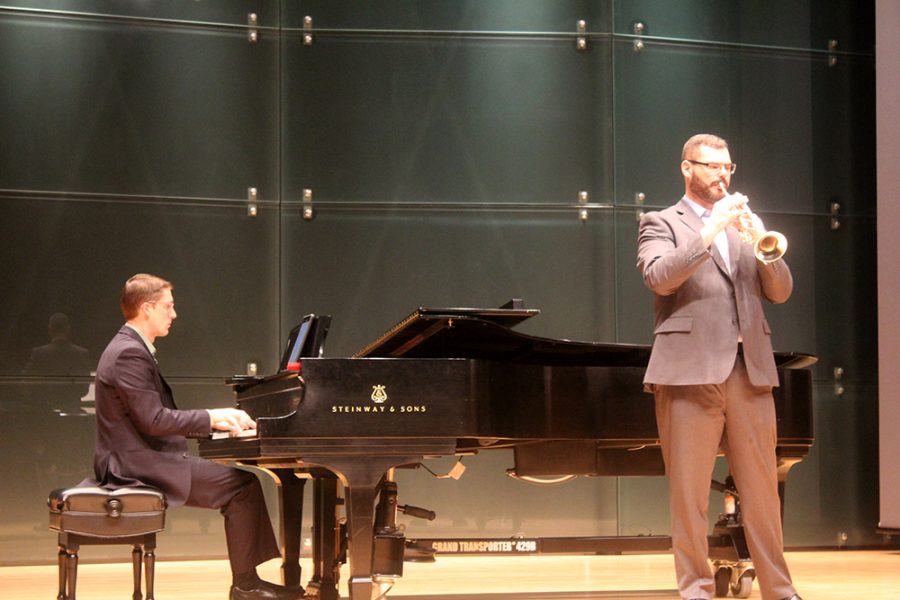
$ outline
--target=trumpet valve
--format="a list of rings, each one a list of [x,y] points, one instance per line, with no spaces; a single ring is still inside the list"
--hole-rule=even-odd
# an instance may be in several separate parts
[[[757,241],[753,231],[754,230],[742,227],[738,229],[738,233],[741,241],[747,244],[753,244]]]

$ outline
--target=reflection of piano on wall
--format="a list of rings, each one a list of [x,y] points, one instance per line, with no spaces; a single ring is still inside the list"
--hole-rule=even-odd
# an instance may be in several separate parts
[[[576,342],[532,337],[509,328],[539,312],[512,303],[501,309],[420,309],[351,358],[321,358],[319,350],[331,318],[310,318],[293,331],[285,356],[296,346],[306,346],[292,359],[283,359],[284,371],[266,378],[233,378],[238,404],[257,421],[257,437],[202,441],[199,454],[215,460],[267,467],[280,481],[285,584],[300,584],[299,555],[303,480],[293,476],[298,470],[314,475],[313,575],[309,585],[324,599],[337,598],[338,571],[345,551],[350,563],[350,598],[370,600],[373,590],[401,575],[406,541],[395,525],[397,508],[393,468],[423,462],[427,457],[472,454],[493,448],[514,448],[514,475],[523,478],[574,475],[663,475],[652,397],[641,390],[649,346]],[[781,484],[791,466],[802,459],[813,442],[810,371],[804,368],[816,360],[808,355],[776,354],[782,386],[775,390]],[[668,536],[641,536],[634,538],[549,538],[528,543],[528,552],[596,552],[670,548]],[[335,522],[339,482],[343,487],[345,530]],[[421,560],[431,558],[418,541],[413,548]],[[428,512],[414,507],[399,507],[422,516]]]

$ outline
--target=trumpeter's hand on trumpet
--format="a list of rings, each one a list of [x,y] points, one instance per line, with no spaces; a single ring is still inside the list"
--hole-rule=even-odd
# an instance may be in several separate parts
[[[745,195],[739,193],[729,194],[724,182],[720,181],[719,185],[724,197],[716,203],[713,209],[714,214],[718,208],[727,213],[728,224],[736,229],[744,243],[752,244],[767,232],[761,220],[748,206],[749,200]]]
[[[714,237],[729,226],[739,230],[742,218],[747,219],[746,210],[747,197],[741,194],[728,194],[724,182],[720,182],[712,189],[721,192],[721,196],[716,196],[712,190],[706,205],[710,212],[709,217],[706,221],[704,240],[708,245],[712,243]]]
[[[724,195],[722,199],[716,202],[712,210],[713,216],[717,216],[717,209],[728,220],[728,224],[736,229],[743,242],[754,246],[754,252],[758,260],[768,263],[777,260],[783,256],[787,248],[787,240],[781,233],[766,230],[760,218],[750,210],[748,205],[749,199],[741,194],[729,194],[724,182],[720,181],[719,186]]]

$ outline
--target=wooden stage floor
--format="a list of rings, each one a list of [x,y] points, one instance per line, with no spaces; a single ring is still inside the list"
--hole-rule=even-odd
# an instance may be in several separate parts
[[[640,600],[677,599],[671,554],[643,554],[619,556],[439,557],[435,564],[406,563],[403,578],[398,580],[387,597],[407,600],[617,599]],[[887,599],[900,597],[900,550],[863,551],[836,550],[788,552],[787,557],[798,590],[806,600],[836,600]],[[159,559],[157,563],[156,600],[226,600],[231,577],[225,560],[172,562]],[[56,566],[0,567],[0,596],[4,600],[50,600],[57,597]],[[106,600],[131,597],[131,564],[112,564],[84,564],[79,567],[78,600]],[[260,568],[261,576],[278,581],[278,563],[272,560]],[[346,573],[342,573],[341,593],[346,595]],[[750,599],[761,599],[755,583]],[[303,561],[304,576],[309,573],[308,563]]]

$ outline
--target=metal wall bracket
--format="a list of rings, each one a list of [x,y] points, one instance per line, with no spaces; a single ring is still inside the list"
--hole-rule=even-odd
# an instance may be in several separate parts
[[[253,187],[249,187],[247,190],[247,212],[248,216],[252,217],[256,217],[258,214],[258,207],[257,203],[258,199],[258,195],[257,188]]]
[[[247,18],[248,32],[248,41],[251,43],[255,43],[259,40],[258,28],[258,18],[257,14],[252,12],[248,14]]]
[[[645,24],[639,21],[634,23],[633,30],[635,36],[637,36],[633,43],[633,47],[635,52],[641,52],[644,48],[644,43],[641,37],[644,33],[646,28]]]
[[[845,390],[844,386],[842,384],[842,380],[844,372],[843,367],[834,367],[833,371],[834,379],[834,391],[835,395],[840,396],[844,394]]]
[[[578,202],[580,207],[578,214],[579,220],[583,222],[588,220],[589,216],[587,205],[589,201],[589,192],[583,190],[578,193]]]
[[[576,24],[576,30],[578,34],[576,38],[576,50],[583,51],[587,49],[586,26],[586,20],[578,20]]]
[[[313,36],[312,32],[313,26],[313,21],[312,17],[307,15],[303,19],[303,45],[310,46],[313,44]]]
[[[309,221],[315,218],[315,212],[313,206],[313,193],[311,189],[303,189],[303,200],[302,219]]]
[[[635,217],[636,221],[640,222],[641,218],[643,217],[644,213],[643,207],[646,199],[646,195],[642,192],[635,193],[635,203],[638,207],[635,213]]]
[[[841,227],[841,223],[839,218],[840,204],[836,202],[832,202],[830,208],[831,219],[830,220],[830,229],[833,231],[837,230]]]
[[[828,66],[833,67],[837,65],[838,61],[837,55],[838,41],[835,39],[829,39],[827,44],[829,53],[828,58]]]

